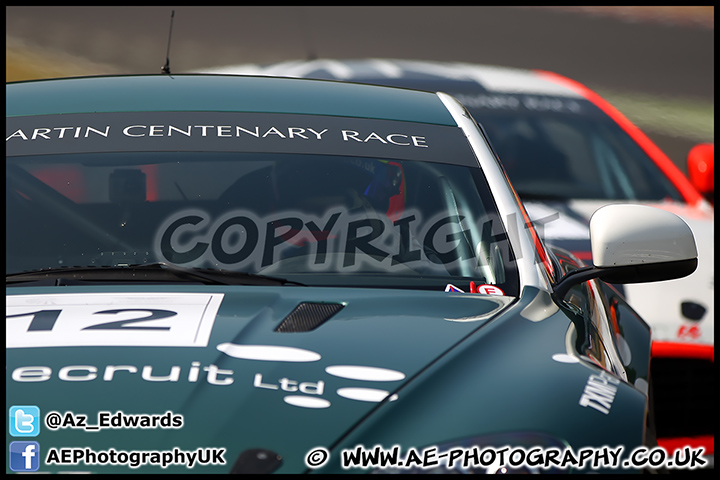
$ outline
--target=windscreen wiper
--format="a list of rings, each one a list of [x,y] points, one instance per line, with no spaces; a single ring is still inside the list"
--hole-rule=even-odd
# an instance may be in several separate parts
[[[281,278],[245,272],[238,272],[205,268],[186,268],[162,262],[143,264],[137,264],[125,266],[96,266],[51,268],[17,273],[6,275],[6,285],[47,280],[58,286],[91,282],[123,282],[127,283],[144,282],[199,282],[206,285],[235,285],[280,286],[284,285],[307,286],[301,283]]]

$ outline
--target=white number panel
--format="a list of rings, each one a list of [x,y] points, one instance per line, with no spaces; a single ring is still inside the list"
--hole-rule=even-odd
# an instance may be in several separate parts
[[[223,294],[211,293],[100,293],[33,295],[6,295],[6,348],[56,347],[77,346],[142,346],[199,347],[207,346],[216,316],[223,298]]]

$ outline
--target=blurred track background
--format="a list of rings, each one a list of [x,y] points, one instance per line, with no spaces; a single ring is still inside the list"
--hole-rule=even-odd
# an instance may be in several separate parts
[[[169,61],[172,73],[185,73],[210,67],[252,62],[261,63],[308,58],[352,58],[371,57],[455,61],[551,70],[587,84],[610,101],[641,128],[686,172],[685,155],[696,142],[714,142],[714,6],[518,7],[417,7],[341,6],[203,7],[28,7],[6,6],[6,81],[86,75],[159,73],[165,62],[171,11],[175,10]]]

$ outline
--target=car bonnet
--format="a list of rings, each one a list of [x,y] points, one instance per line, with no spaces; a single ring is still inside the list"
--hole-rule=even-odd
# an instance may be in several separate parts
[[[111,425],[92,431],[68,422],[52,431],[44,424],[37,440],[58,447],[81,447],[91,442],[95,450],[152,450],[161,445],[173,445],[186,451],[206,447],[227,448],[225,470],[231,467],[239,453],[259,446],[287,457],[288,468],[303,470],[302,455],[317,445],[331,445],[379,405],[396,399],[395,391],[513,302],[511,297],[402,290],[242,287],[120,287],[68,287],[63,289],[14,287],[8,296],[7,405],[38,405],[43,417],[50,412],[87,415],[87,425],[100,425],[100,412],[104,412],[107,423],[120,422],[119,415],[153,415],[168,418],[160,428],[120,429]],[[167,428],[167,422],[182,415],[182,428]],[[172,312],[168,317],[148,320],[148,313]],[[42,311],[46,319],[56,310],[55,322],[39,322]]]

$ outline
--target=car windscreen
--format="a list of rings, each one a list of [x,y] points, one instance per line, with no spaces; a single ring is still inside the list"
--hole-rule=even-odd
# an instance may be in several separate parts
[[[356,124],[343,131],[332,127],[343,119],[326,120],[329,124],[293,130],[299,146],[289,145],[289,126],[244,126],[253,141],[272,136],[265,145],[257,141],[251,151],[240,151],[244,146],[218,146],[207,137],[226,130],[208,127],[194,130],[175,121],[174,126],[185,133],[172,132],[167,123],[120,122],[107,128],[93,127],[101,134],[80,130],[77,141],[87,132],[94,145],[68,142],[54,148],[52,137],[35,146],[28,145],[33,131],[12,126],[10,135],[20,130],[25,138],[6,160],[6,273],[65,267],[112,267],[160,262],[191,268],[206,268],[287,278],[310,285],[443,289],[452,284],[467,291],[471,283],[492,285],[508,295],[517,295],[518,279],[513,253],[489,189],[467,142],[455,127],[452,149],[432,149],[435,139],[452,128],[381,121],[371,132]],[[338,134],[337,145],[322,146],[315,133],[329,139],[332,132]],[[170,132],[185,142],[180,151],[170,137]],[[64,138],[72,138],[75,131],[67,128]],[[198,142],[188,142],[188,134],[198,136]],[[123,139],[112,140],[115,129]],[[152,131],[158,136],[156,144],[149,136]]]
[[[644,150],[618,125],[587,100],[560,98],[536,95],[487,95],[459,95],[476,121],[482,125],[513,185],[523,199],[542,199],[546,198],[615,200],[624,201],[683,201],[682,195]]]

